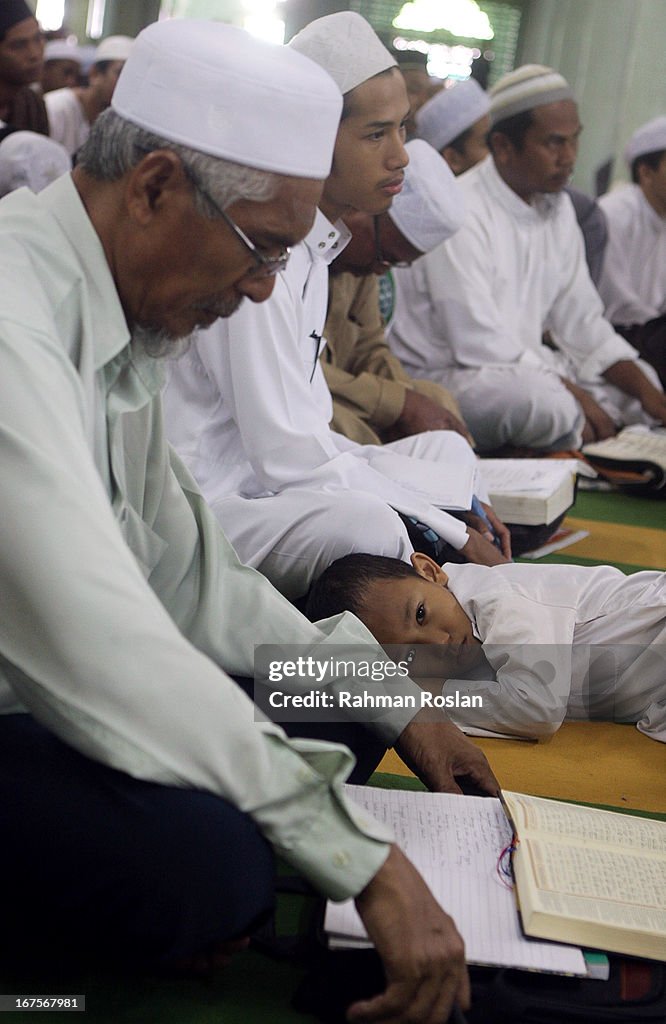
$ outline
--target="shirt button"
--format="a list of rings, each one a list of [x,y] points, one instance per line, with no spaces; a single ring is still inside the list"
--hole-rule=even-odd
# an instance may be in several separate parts
[[[318,245],[319,248],[321,249],[325,248],[325,242],[320,242]]]
[[[335,238],[335,232],[330,232],[328,236],[331,239]]]
[[[343,867],[347,866],[350,862],[350,855],[345,851],[336,851],[332,856],[332,863],[337,867]]]

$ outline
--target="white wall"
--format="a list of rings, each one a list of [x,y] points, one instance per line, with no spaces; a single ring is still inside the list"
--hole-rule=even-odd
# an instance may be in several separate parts
[[[580,189],[593,193],[595,170],[610,158],[614,158],[613,179],[626,179],[628,175],[622,156],[623,147],[635,129],[654,116],[666,114],[666,0],[530,0],[526,7],[516,63],[543,63],[557,68],[569,81],[576,95],[584,128],[574,182]]]

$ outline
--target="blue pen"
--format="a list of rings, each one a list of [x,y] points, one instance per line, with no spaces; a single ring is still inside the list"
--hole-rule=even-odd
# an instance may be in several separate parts
[[[501,549],[501,541],[495,532],[485,511],[479,499],[475,494],[472,498],[471,507],[470,511],[475,515],[481,519],[481,520],[487,528],[487,530],[492,537],[492,543],[497,547]]]

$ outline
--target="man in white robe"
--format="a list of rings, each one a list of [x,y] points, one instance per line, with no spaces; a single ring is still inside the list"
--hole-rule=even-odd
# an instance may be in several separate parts
[[[336,80],[345,99],[333,164],[311,233],[295,251],[270,300],[258,307],[244,306],[228,321],[199,336],[183,358],[174,363],[165,399],[169,436],[191,470],[242,560],[263,572],[287,596],[298,599],[331,560],[351,550],[369,550],[404,558],[413,550],[407,531],[395,509],[426,524],[465,556],[490,562],[503,559],[498,549],[478,531],[431,504],[433,498],[443,507],[469,509],[472,490],[480,497],[475,454],[460,434],[438,431],[399,441],[389,448],[362,447],[329,430],[333,404],[320,365],[328,287],[328,265],[350,236],[340,217],[354,207],[375,214],[387,209],[401,189],[408,158],[404,148],[404,122],[409,109],[404,84],[393,59],[364,19],[351,12],[341,12],[311,23],[289,44],[322,65]]]
[[[528,65],[505,76],[491,89],[491,155],[459,179],[469,214],[458,234],[408,269],[396,272],[399,306],[388,336],[391,346],[411,374],[437,379],[453,392],[480,449],[490,451],[510,446],[542,450],[577,447],[584,441],[611,436],[622,425],[638,422],[653,424],[666,422],[666,399],[651,368],[637,363],[637,353],[608,325],[586,265],[583,242],[570,198],[562,192],[573,170],[581,127],[569,85],[558,73],[538,65]],[[555,340],[556,350],[541,342],[546,329]]]
[[[666,116],[659,116],[635,131],[624,152],[632,177],[632,183],[614,189],[599,200],[608,222],[609,237],[599,289],[605,308],[605,315],[658,371],[662,382],[666,381],[666,189]]]

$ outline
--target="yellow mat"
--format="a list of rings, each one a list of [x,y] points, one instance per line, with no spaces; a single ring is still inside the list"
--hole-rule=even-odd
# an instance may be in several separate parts
[[[587,558],[610,563],[620,563],[661,570],[666,566],[666,530],[597,521],[568,516],[564,525],[573,529],[589,531],[589,536],[575,543],[566,552],[575,558]]]
[[[481,739],[474,740],[484,751],[501,785],[507,789],[537,795],[655,812],[666,813],[666,745],[647,738],[631,725],[597,722],[570,722],[563,725],[549,742],[537,744],[515,740]],[[412,774],[394,751],[388,751],[379,767],[379,771],[405,775]]]

